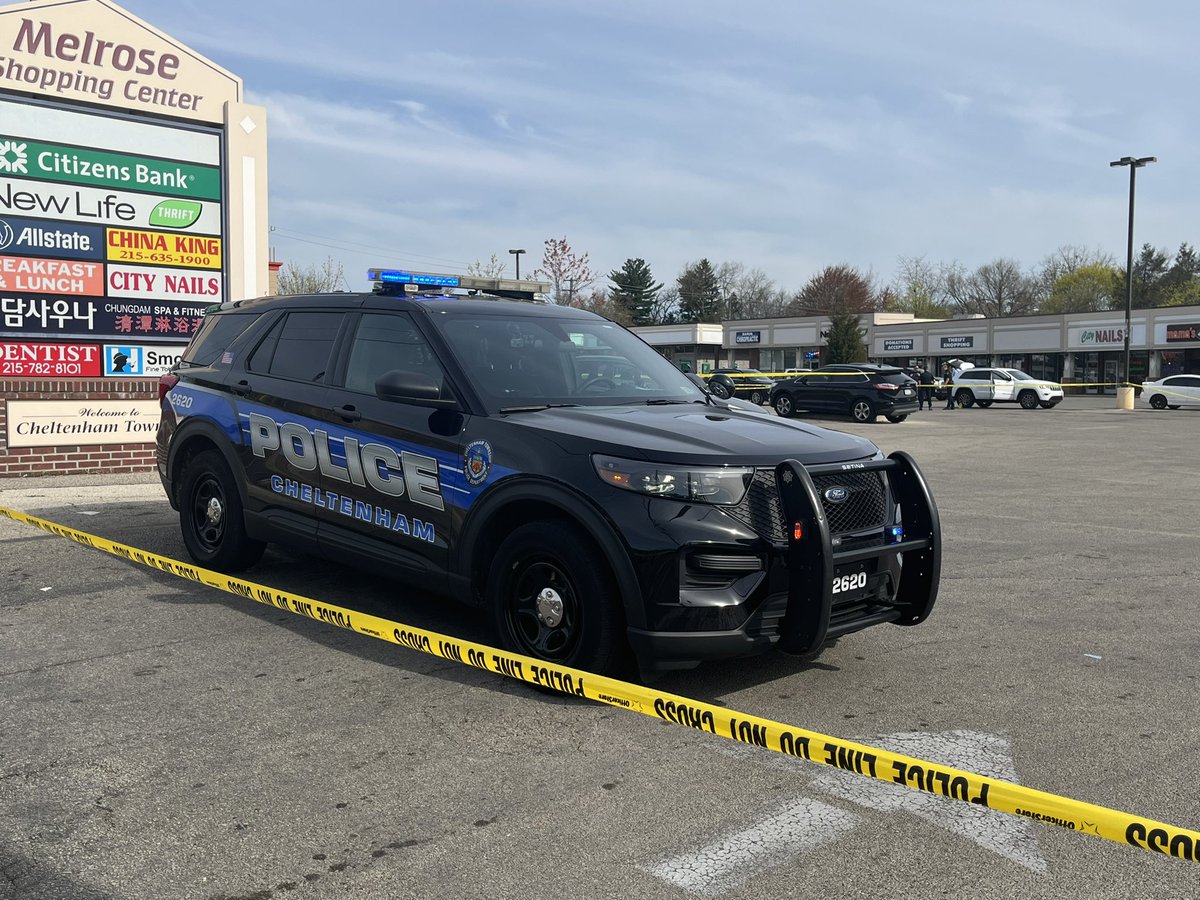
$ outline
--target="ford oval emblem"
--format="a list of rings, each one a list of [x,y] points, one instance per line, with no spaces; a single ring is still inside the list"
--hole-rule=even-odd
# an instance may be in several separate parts
[[[826,501],[835,504],[839,504],[844,502],[848,499],[849,493],[845,487],[829,487],[824,492],[824,497]]]

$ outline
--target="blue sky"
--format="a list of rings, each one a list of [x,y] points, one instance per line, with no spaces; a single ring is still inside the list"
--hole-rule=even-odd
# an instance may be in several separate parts
[[[901,255],[975,266],[1002,255],[1031,267],[1062,244],[1083,245],[1124,259],[1129,170],[1109,168],[1108,161],[1127,155],[1160,157],[1138,173],[1136,240],[1174,251],[1182,240],[1200,244],[1200,120],[1197,116],[1196,6],[1182,2],[927,2],[764,3],[529,0],[443,3],[126,0],[124,6],[244,78],[248,99],[269,109],[271,242],[277,258],[306,264],[331,256],[345,265],[350,289],[363,288],[370,264],[449,272],[523,246],[522,273],[537,265],[545,238],[566,236],[601,275],[640,255],[667,282],[699,257],[762,269],[782,287],[795,290],[825,265],[847,262],[888,282]]]

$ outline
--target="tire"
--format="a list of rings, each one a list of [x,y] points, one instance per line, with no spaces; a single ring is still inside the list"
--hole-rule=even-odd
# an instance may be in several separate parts
[[[502,646],[513,652],[599,674],[618,674],[627,668],[629,653],[625,639],[623,616],[618,606],[609,564],[591,539],[579,527],[559,521],[536,521],[518,527],[500,545],[492,564],[485,593]]]
[[[1150,397],[1149,402],[1151,407],[1157,410],[1161,410],[1167,408],[1168,404],[1167,399],[1164,395],[1156,394]]]
[[[860,398],[852,401],[849,410],[849,414],[856,422],[865,423],[873,423],[877,415],[875,408],[869,399],[864,398]]]
[[[250,567],[260,559],[265,549],[266,543],[248,538],[245,526],[244,512],[238,489],[228,465],[219,451],[209,450],[199,454],[189,461],[182,473],[179,511],[182,536],[187,551],[192,560],[201,566],[223,572],[235,572]]]
[[[899,414],[897,415],[887,415],[886,418],[888,422],[893,423],[900,423],[904,421],[908,418],[908,414]]]
[[[977,406],[984,409],[988,408],[992,405],[994,401],[990,400],[976,400],[975,402]]]
[[[755,390],[750,394],[749,401],[755,405],[762,405],[766,398],[763,392],[759,390]]]
[[[973,393],[968,389],[959,389],[955,395],[955,399],[958,406],[962,408],[969,408],[976,402]]]
[[[1037,409],[1039,402],[1036,392],[1027,390],[1020,393],[1017,400],[1022,408],[1028,410]]]
[[[796,412],[792,398],[786,393],[779,393],[774,400],[774,409],[779,416],[785,418],[793,416]]]

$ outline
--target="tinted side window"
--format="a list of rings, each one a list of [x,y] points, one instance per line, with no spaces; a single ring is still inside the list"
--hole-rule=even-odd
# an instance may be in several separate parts
[[[1175,383],[1176,385],[1181,386],[1195,388],[1200,388],[1200,376],[1181,376]]]
[[[959,380],[986,380],[990,378],[990,373],[975,369],[962,372],[959,377]]]
[[[321,381],[327,372],[332,349],[343,318],[343,313],[329,312],[293,312],[286,316],[263,344],[275,340],[274,351],[267,371],[273,376],[311,382]]]
[[[255,319],[255,314],[222,313],[207,316],[202,320],[200,328],[193,337],[181,358],[181,364],[193,366],[208,366],[217,361],[221,354]]]
[[[414,325],[409,315],[400,313],[364,313],[360,319],[350,352],[345,379],[345,388],[358,392],[374,394],[376,380],[385,373],[395,370],[423,374],[444,390],[445,379],[442,367],[434,356],[425,339]]]

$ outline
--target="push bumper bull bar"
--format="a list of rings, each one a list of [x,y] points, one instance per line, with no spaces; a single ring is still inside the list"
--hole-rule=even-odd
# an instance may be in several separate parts
[[[927,618],[936,600],[940,578],[941,548],[940,520],[928,484],[912,456],[898,450],[885,459],[860,463],[805,466],[795,460],[785,460],[776,467],[775,475],[787,527],[789,584],[787,608],[781,625],[778,647],[787,652],[801,654],[815,652],[828,639],[878,622],[889,621],[902,625],[916,625]],[[901,512],[903,540],[894,544],[835,552],[829,525],[813,479],[814,475],[884,471]],[[834,580],[838,567],[866,559],[904,554],[896,593],[884,609],[831,629]]]

